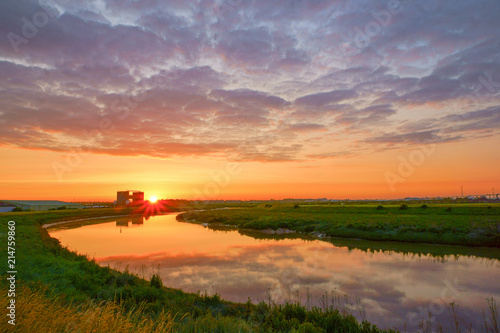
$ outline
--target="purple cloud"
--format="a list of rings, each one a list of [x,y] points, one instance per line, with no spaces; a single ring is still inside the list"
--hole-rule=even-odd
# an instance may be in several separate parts
[[[343,155],[328,148],[331,135],[341,135],[347,142],[368,147],[381,145],[395,148],[425,142],[445,142],[499,134],[498,107],[500,100],[500,71],[499,4],[495,0],[451,2],[405,1],[395,10],[387,3],[363,1],[293,1],[289,3],[258,0],[234,2],[207,1],[115,1],[75,3],[6,0],[0,6],[0,145],[5,146],[63,151],[85,144],[92,145],[94,152],[117,155],[140,154],[152,156],[189,155],[213,155],[221,158],[264,161],[282,161]],[[312,144],[305,137],[318,134],[315,146],[325,150],[308,154]],[[114,130],[104,133],[101,128],[104,120]],[[363,45],[356,44],[360,31],[365,35]]]

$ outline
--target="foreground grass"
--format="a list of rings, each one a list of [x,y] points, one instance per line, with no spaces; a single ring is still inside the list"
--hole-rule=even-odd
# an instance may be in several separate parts
[[[259,230],[269,234],[279,233],[286,229],[321,237],[337,237],[358,238],[370,240],[474,246],[500,247],[500,204],[455,204],[445,205],[431,204],[424,206],[415,204],[404,206],[400,204],[386,205],[313,205],[273,204],[268,203],[249,207],[244,207],[236,209],[193,211],[180,214],[178,220],[197,223],[207,223],[213,227],[227,225],[245,229]]]
[[[15,332],[89,332],[112,333],[118,332],[145,333],[153,332],[160,333],[171,332],[175,324],[174,319],[170,313],[164,311],[153,318],[145,313],[142,303],[135,309],[126,312],[117,302],[103,302],[99,303],[91,302],[79,305],[69,304],[61,297],[47,291],[47,287],[31,285],[30,287],[23,286],[18,290],[17,305],[17,323],[14,327],[5,320],[0,321],[0,330],[4,332],[10,331]],[[6,299],[2,298],[2,309],[7,307]],[[7,293],[7,290],[4,286],[0,291],[3,295]]]
[[[262,302],[256,305],[249,302],[245,304],[233,303],[221,300],[217,294],[212,296],[188,293],[158,285],[158,277],[147,281],[127,272],[119,272],[106,267],[101,267],[84,256],[78,255],[62,247],[57,240],[50,237],[42,225],[61,221],[102,216],[130,214],[128,210],[99,209],[101,210],[37,212],[6,214],[0,214],[1,257],[6,259],[7,221],[12,220],[16,221],[16,238],[17,300],[17,327],[8,327],[17,331],[90,332],[167,332],[171,331],[180,332],[385,332],[366,322],[360,323],[350,313],[342,313],[333,305],[309,309],[299,304],[276,305]],[[5,313],[7,281],[4,274],[0,282],[2,305]],[[4,319],[1,327],[4,331],[6,323]]]

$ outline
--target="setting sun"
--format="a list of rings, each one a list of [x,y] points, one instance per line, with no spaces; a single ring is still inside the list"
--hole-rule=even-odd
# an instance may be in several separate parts
[[[154,203],[155,202],[157,201],[157,197],[155,196],[151,196],[150,198],[150,202]]]

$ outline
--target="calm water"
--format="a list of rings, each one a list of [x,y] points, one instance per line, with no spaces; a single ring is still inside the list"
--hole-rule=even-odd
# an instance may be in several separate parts
[[[277,303],[301,298],[305,305],[307,294],[312,305],[318,305],[318,299],[325,294],[350,295],[349,301],[353,303],[356,296],[360,299],[368,320],[383,328],[394,327],[401,329],[406,321],[409,332],[417,329],[416,323],[431,311],[439,322],[447,326],[450,316],[444,305],[453,302],[459,305],[460,316],[478,328],[482,327],[482,311],[486,306],[486,297],[494,297],[500,304],[500,260],[500,249],[483,249],[480,256],[412,254],[402,243],[403,251],[393,250],[372,252],[365,250],[385,248],[390,244],[397,249],[399,243],[382,243],[350,240],[333,244],[318,240],[290,239],[259,239],[241,234],[234,230],[215,231],[200,225],[176,222],[175,214],[152,217],[147,221],[141,217],[105,219],[69,224],[50,229],[49,233],[70,249],[94,258],[102,265],[123,270],[128,266],[129,270],[147,278],[158,271],[167,286],[190,292],[218,293],[225,299],[245,303],[249,296],[254,303],[271,298]],[[423,249],[430,248],[432,253],[467,253],[468,249],[461,247],[433,246],[422,244]],[[354,306],[352,310],[354,315],[361,319],[360,311]]]

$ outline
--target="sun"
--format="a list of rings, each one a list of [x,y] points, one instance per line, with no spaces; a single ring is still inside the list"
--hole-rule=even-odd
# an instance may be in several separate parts
[[[151,196],[150,198],[150,202],[153,203],[155,203],[157,201],[157,197],[155,196]]]

